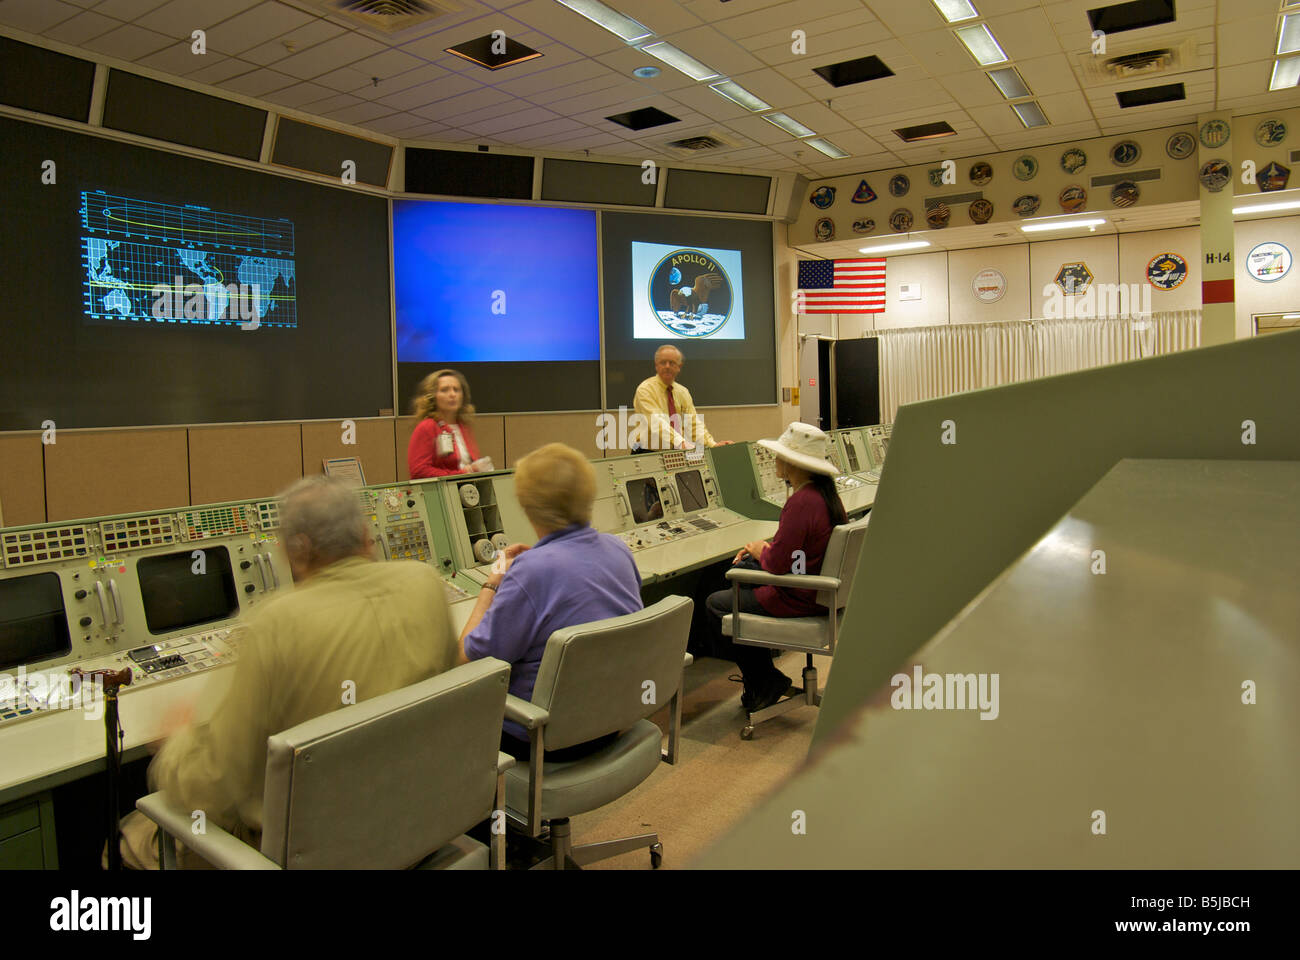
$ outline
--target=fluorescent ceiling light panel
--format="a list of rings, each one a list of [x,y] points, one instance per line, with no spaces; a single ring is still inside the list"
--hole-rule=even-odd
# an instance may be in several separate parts
[[[798,138],[816,136],[816,132],[794,120],[784,113],[774,113],[762,117],[788,133]]]
[[[1011,104],[1012,109],[1026,128],[1030,128],[1048,125],[1049,122],[1037,101],[1028,101],[1024,102]]]
[[[1004,53],[985,24],[981,23],[960,28],[954,31],[959,39],[981,66],[986,66],[1007,62],[1009,58]]]
[[[987,72],[988,76],[994,83],[1005,98],[1011,100],[1032,96],[1031,92],[1016,69],[1013,66]]]
[[[644,52],[663,61],[696,81],[710,80],[719,77],[719,73],[675,47],[665,42],[658,42],[638,48]]]
[[[825,139],[819,137],[805,140],[804,142],[831,158],[840,159],[848,157],[847,153]]]
[[[976,18],[979,14],[968,0],[933,0],[934,4],[948,23],[954,23]]]
[[[558,2],[614,34],[627,43],[631,43],[654,36],[653,32],[638,22],[618,12],[595,0],[556,0]]]
[[[869,247],[860,248],[859,252],[865,254],[921,248],[931,246],[930,242],[922,240],[908,241]]]
[[[1275,61],[1269,87],[1270,91],[1295,87],[1300,79],[1300,57],[1293,57]]]
[[[1300,52],[1300,13],[1294,13],[1283,16],[1281,28],[1279,32],[1279,41],[1277,51],[1278,55]]]
[[[1300,208],[1300,200],[1280,202],[1252,205],[1253,206],[1234,207],[1232,211],[1233,215],[1245,215],[1258,213]]]
[[[770,105],[731,80],[727,80],[718,83],[710,84],[710,88],[720,95],[754,112],[759,112],[771,109]]]
[[[1103,225],[1107,222],[1104,218],[1091,218],[1047,223],[1023,224],[1020,228],[1022,232],[1038,232],[1085,227],[1092,227]]]

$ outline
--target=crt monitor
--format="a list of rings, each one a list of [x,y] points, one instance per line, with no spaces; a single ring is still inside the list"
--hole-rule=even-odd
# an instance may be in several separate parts
[[[689,513],[693,511],[706,508],[708,504],[708,500],[701,475],[699,470],[680,471],[675,477],[681,505],[684,512]]]
[[[59,576],[56,572],[46,572],[0,580],[0,670],[20,665],[60,657],[71,652],[71,641]]]
[[[225,619],[238,612],[238,599],[228,550],[221,545],[143,558],[137,564],[137,572],[147,625],[150,633],[159,634]]]
[[[628,481],[627,488],[634,522],[639,524],[661,519],[664,514],[657,484],[654,477]]]

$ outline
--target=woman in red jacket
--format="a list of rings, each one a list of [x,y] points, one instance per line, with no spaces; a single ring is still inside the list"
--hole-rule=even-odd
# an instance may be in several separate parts
[[[414,413],[420,419],[412,435],[408,449],[408,466],[411,479],[437,477],[492,469],[490,459],[481,457],[470,424],[474,414],[467,382],[462,374],[453,369],[441,369],[427,376],[419,384],[414,402]]]

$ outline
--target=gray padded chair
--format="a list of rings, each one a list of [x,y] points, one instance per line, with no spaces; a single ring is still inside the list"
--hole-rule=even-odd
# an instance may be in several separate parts
[[[571,843],[569,817],[599,808],[626,794],[650,776],[661,762],[675,763],[681,719],[681,686],[684,667],[693,661],[686,651],[692,615],[692,600],[672,595],[639,612],[555,631],[548,640],[530,702],[509,695],[505,715],[527,729],[531,746],[529,767],[518,766],[506,773],[506,814],[532,837],[550,840],[550,856],[534,869],[576,867],[649,846],[653,868],[660,866],[663,850],[656,833],[575,847]],[[619,731],[616,741],[585,757],[567,762],[543,761],[544,751],[577,745]],[[671,709],[668,749],[663,752],[661,730],[648,719],[667,703]]]
[[[210,822],[204,835],[192,835],[190,811],[177,808],[159,792],[139,799],[136,806],[159,826],[160,867],[176,868],[174,837],[216,867],[227,869],[371,869],[504,867],[504,820],[497,821],[493,811],[503,810],[504,774],[516,761],[499,750],[510,664],[488,657],[407,687],[338,709],[268,738],[261,853]],[[483,845],[462,834],[489,817],[494,818],[491,856]]]
[[[746,724],[741,733],[742,739],[751,740],[756,724],[804,705],[819,706],[822,700],[812,655],[832,657],[853,581],[870,517],[869,513],[863,517],[833,529],[819,575],[776,575],[757,570],[731,569],[725,574],[732,582],[733,612],[722,619],[722,631],[737,643],[783,650],[797,650],[806,653],[806,665],[802,671],[803,688],[793,687],[788,695],[777,703],[756,712],[747,712]],[[738,612],[740,584],[755,586],[768,585],[817,590],[817,602],[834,612],[824,616],[779,618]],[[738,620],[740,625],[739,633],[734,628]]]

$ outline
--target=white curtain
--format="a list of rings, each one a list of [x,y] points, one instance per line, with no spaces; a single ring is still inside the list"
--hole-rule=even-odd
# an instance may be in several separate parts
[[[965,324],[879,331],[881,415],[883,422],[892,422],[900,404],[1166,353],[1200,346],[1201,310],[1163,312],[1139,319],[1060,319],[981,324]]]

